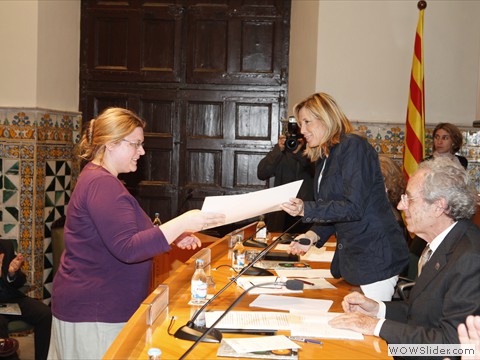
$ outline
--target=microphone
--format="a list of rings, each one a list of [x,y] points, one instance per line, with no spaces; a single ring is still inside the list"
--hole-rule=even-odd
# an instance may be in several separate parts
[[[247,239],[242,243],[246,246],[253,247],[257,247],[264,248],[268,245],[266,243],[259,241],[255,240],[257,233],[266,227],[266,224],[264,224],[264,225],[257,229],[256,230],[254,234]]]
[[[267,247],[267,244],[263,242],[257,241],[255,238],[259,231],[266,227],[266,223],[265,225],[257,229],[256,229],[255,233],[245,240],[244,239],[243,244],[244,246],[253,247],[258,247],[263,248]],[[253,266],[252,266],[247,270],[245,271],[244,275],[251,276],[273,276],[273,273],[265,269]]]
[[[208,306],[221,294],[236,281],[239,277],[243,275],[257,262],[267,253],[276,246],[283,241],[282,237],[301,221],[302,218],[300,218],[288,228],[274,241],[259,253],[250,263],[237,273],[237,275],[230,280],[226,285],[215,294],[199,309],[195,313],[191,319],[187,323],[187,324],[181,327],[175,332],[174,337],[184,340],[197,341],[199,337],[203,337],[201,341],[208,342],[220,342],[222,338],[221,332],[215,329],[213,329],[204,336],[203,335],[205,328],[198,327],[195,325],[195,321],[201,313]]]
[[[288,290],[297,290],[295,291],[303,290],[304,284],[299,280],[288,280],[283,283],[276,282],[272,282],[260,284],[255,285],[245,290],[220,316],[210,327],[205,329],[205,330],[195,342],[191,346],[179,359],[180,360],[184,359],[204,338],[208,336],[211,331],[216,330],[215,327],[238,303],[249,291],[253,289],[258,287],[262,287],[272,285],[281,285],[285,286]]]
[[[299,239],[294,241],[296,241],[301,245],[311,245],[312,243],[310,239],[306,238],[303,238]]]

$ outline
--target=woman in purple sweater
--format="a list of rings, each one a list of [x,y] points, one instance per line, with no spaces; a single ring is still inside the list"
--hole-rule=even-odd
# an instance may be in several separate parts
[[[183,249],[194,249],[201,246],[201,241],[192,234],[204,228],[224,224],[225,218],[224,214],[204,213],[198,210],[189,211],[157,227],[153,226],[151,220],[118,178],[118,174],[136,171],[138,158],[146,153],[143,147],[145,122],[132,112],[121,108],[110,108],[91,121],[79,144],[79,156],[89,162],[82,170],[68,206],[65,228],[65,251],[62,256],[61,263],[53,283],[52,305],[53,321],[49,359],[100,359],[125,324],[148,294],[153,256],[169,250],[171,242]]]

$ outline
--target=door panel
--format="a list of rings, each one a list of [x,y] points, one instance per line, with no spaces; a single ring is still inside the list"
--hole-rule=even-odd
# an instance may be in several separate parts
[[[268,187],[268,182],[258,180],[256,173],[257,164],[278,140],[280,119],[285,119],[288,63],[290,0],[217,0],[205,2],[192,0],[112,1],[82,0],[81,78],[80,101],[84,118],[90,120],[105,108],[112,106],[127,107],[138,113],[147,123],[145,130],[145,155],[140,159],[136,173],[122,174],[121,178],[149,215],[159,212],[163,222],[189,209],[201,207],[205,196],[237,194]]]
[[[258,1],[255,5],[248,2],[232,1],[220,1],[216,4],[199,3],[189,7],[186,13],[187,31],[187,82],[202,84],[250,84],[280,86],[285,82],[285,71],[288,60],[288,35],[285,31],[288,26],[284,26],[285,15],[289,15],[289,2],[283,1]]]

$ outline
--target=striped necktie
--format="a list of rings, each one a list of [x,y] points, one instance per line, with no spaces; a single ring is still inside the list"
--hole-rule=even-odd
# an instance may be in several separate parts
[[[420,276],[423,266],[428,262],[433,252],[429,247],[429,245],[427,244],[420,257],[418,264],[418,276]]]

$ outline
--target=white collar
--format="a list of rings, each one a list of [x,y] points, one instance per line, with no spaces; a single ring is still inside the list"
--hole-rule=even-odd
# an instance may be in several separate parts
[[[433,254],[443,241],[447,235],[457,223],[459,221],[455,221],[453,224],[448,227],[438,235],[429,243],[429,247],[432,251],[432,255]]]

